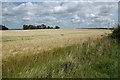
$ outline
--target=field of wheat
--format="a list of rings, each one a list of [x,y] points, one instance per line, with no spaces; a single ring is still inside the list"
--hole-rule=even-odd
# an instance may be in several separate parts
[[[2,45],[3,57],[5,54],[5,56],[17,54],[31,54],[38,53],[44,50],[50,50],[57,47],[64,47],[69,45],[74,44],[80,43],[86,40],[90,37],[90,38],[94,37],[93,38],[101,37],[99,36],[110,33],[112,31],[106,30],[96,30],[88,29],[90,30],[86,29],[64,29],[62,30],[14,30],[2,31]]]
[[[117,41],[108,37],[108,36],[111,32],[111,30],[93,29],[62,29],[58,30],[13,30],[1,31],[2,33],[2,41],[1,39],[2,45],[2,77],[5,78],[114,78],[118,77],[118,59],[120,51],[120,49],[119,51],[120,46]]]

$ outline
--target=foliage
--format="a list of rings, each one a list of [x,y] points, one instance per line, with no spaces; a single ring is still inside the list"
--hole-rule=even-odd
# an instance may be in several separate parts
[[[46,24],[42,24],[40,25],[36,25],[38,26],[32,25],[23,25],[23,28],[24,30],[29,29],[59,29],[60,27],[59,26],[55,26],[55,28],[48,26],[44,25]]]
[[[8,30],[8,28],[6,26],[0,25],[0,30]]]
[[[116,39],[120,40],[120,25],[116,25],[118,26],[113,30],[111,37]]]
[[[55,26],[55,29],[59,29],[60,27],[59,26]]]

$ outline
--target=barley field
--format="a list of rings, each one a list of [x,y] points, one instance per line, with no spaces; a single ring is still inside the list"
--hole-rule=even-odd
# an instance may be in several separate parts
[[[87,40],[87,38],[91,37],[96,38],[101,36],[102,35],[110,33],[112,31],[106,30],[94,30],[90,29],[92,30],[84,29],[65,29],[61,30],[14,30],[2,31],[2,43],[3,57],[5,54],[5,56],[9,55],[18,54],[27,54],[25,53],[30,54],[39,53],[41,51],[46,50],[50,50],[57,47],[63,47],[74,44],[80,43],[86,40]]]
[[[111,30],[93,29],[64,29],[56,30],[58,29],[54,30],[10,30],[2,31],[2,60],[3,65],[2,66],[2,74],[3,78],[114,78],[118,77],[118,55],[120,52],[119,47],[120,49],[120,45],[118,45],[117,41],[107,37],[109,33],[110,34],[111,34]]]

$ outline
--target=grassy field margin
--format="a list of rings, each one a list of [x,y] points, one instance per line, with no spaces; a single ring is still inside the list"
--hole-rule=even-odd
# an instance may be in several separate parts
[[[116,40],[109,38],[104,37],[104,38],[99,39],[95,40],[90,39],[82,44],[78,44],[69,46],[64,48],[56,48],[53,50],[41,52],[43,53],[41,56],[41,53],[30,55],[24,55],[16,54],[15,56],[11,56],[6,58],[3,58],[3,78],[114,78],[118,77],[118,62],[120,50],[120,46]]]

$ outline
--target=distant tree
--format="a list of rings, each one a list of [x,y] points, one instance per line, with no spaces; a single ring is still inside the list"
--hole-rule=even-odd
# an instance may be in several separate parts
[[[28,25],[23,25],[23,29],[25,30],[28,29]]]
[[[23,28],[24,30],[29,29],[54,29],[53,27],[47,26],[44,24],[40,25],[36,25],[38,26],[32,25],[23,25]],[[55,29],[57,29],[61,28],[59,26],[55,26]]]
[[[32,29],[37,29],[37,26],[33,25],[32,24]]]
[[[55,26],[55,29],[59,29],[60,27],[59,26]]]
[[[29,25],[29,29],[33,29],[33,25]]]
[[[48,26],[47,29],[50,29],[50,26]]]
[[[44,24],[42,24],[41,27],[42,29],[46,29],[46,25]]]
[[[37,25],[37,29],[41,29],[41,25]]]
[[[53,29],[53,27],[50,27],[50,29]]]
[[[0,30],[8,30],[8,28],[6,26],[0,25]]]
[[[39,26],[31,25],[23,25],[23,29],[25,30],[26,29],[37,29],[38,27]]]

